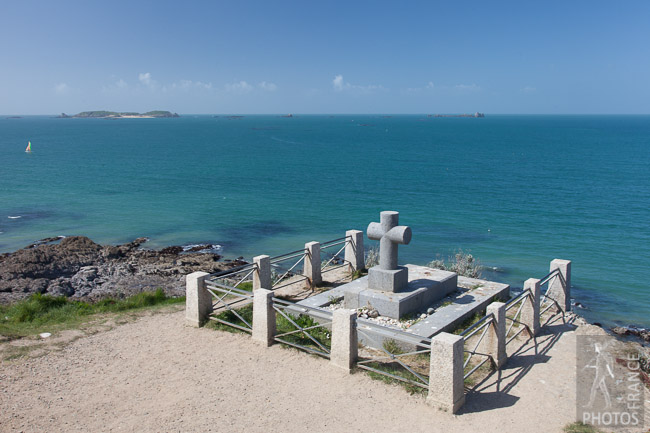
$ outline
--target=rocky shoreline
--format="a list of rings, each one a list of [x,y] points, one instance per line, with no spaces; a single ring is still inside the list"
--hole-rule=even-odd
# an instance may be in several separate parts
[[[190,247],[173,246],[158,250],[145,249],[141,246],[148,240],[143,237],[122,245],[100,245],[83,236],[47,238],[12,253],[0,254],[0,303],[5,304],[23,299],[35,293],[39,293],[92,301],[107,297],[124,297],[144,291],[162,288],[169,296],[179,296],[185,293],[185,275],[194,271],[215,272],[243,264],[242,260],[223,260],[221,255],[211,252],[213,245],[199,245]]]

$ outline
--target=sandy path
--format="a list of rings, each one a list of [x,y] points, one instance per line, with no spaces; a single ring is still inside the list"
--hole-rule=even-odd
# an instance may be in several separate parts
[[[455,431],[508,432],[559,432],[575,415],[575,337],[571,327],[559,325],[551,328],[555,334],[538,337],[538,356],[529,345],[504,368],[498,381],[496,375],[480,386],[481,392],[470,395],[460,416],[452,416],[427,406],[423,398],[409,395],[399,387],[372,380],[362,373],[349,375],[332,368],[326,360],[277,346],[263,348],[244,335],[190,328],[183,325],[183,312],[158,314],[77,340],[62,350],[39,358],[0,364],[0,431],[67,431],[141,431],[314,432],[442,432]]]

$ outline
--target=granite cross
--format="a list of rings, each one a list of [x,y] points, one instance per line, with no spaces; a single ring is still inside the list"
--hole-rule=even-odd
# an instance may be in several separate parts
[[[386,270],[394,270],[398,269],[398,244],[402,244],[406,245],[410,242],[412,233],[410,227],[406,226],[398,226],[399,213],[394,211],[382,211],[380,214],[380,223],[371,222],[367,229],[367,235],[369,239],[380,240],[380,255],[379,268]]]

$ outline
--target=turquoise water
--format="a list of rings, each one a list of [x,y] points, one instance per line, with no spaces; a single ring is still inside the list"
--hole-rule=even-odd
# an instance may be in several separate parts
[[[305,241],[338,238],[348,229],[365,229],[369,221],[377,221],[381,210],[399,210],[401,223],[413,227],[412,244],[400,248],[400,262],[421,264],[459,249],[470,251],[486,265],[498,268],[487,276],[520,287],[526,278],[546,275],[551,258],[572,259],[574,297],[589,308],[581,311],[592,320],[650,325],[650,290],[647,283],[650,247],[650,116],[489,116],[484,119],[364,116],[247,116],[240,119],[189,115],[176,119],[57,119],[39,116],[0,120],[0,252],[13,251],[41,238],[57,235],[85,235],[100,243],[122,243],[146,235],[152,248],[173,244],[218,243],[227,257],[277,254],[303,247]],[[23,152],[28,140],[32,142],[33,154]]]

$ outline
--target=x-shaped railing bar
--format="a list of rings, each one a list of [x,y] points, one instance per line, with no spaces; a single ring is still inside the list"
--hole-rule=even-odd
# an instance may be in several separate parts
[[[489,360],[492,358],[488,355],[484,355],[487,356],[478,364],[472,368],[469,372],[464,375],[463,379],[465,380],[479,368]]]
[[[483,329],[483,331],[479,338],[474,347],[471,351],[465,350],[463,351],[470,354],[464,363],[463,368],[466,368],[478,348],[478,347],[486,334],[490,326],[492,325],[493,319],[485,322],[485,324],[478,328],[472,333],[465,338],[464,336],[465,342],[472,336],[481,329]]]
[[[224,298],[230,294],[234,294],[231,289],[227,290],[222,290],[226,293],[221,297],[215,293],[213,288],[208,287],[207,290],[211,293],[213,297],[217,299],[217,302],[213,304],[213,308],[220,303],[229,311],[233,313],[240,320],[252,331],[252,325],[241,316],[236,310],[231,307],[228,303],[224,302]],[[242,298],[253,299],[252,296],[248,297],[249,296],[244,296],[237,294],[237,296],[241,296]],[[224,322],[230,324],[220,319],[218,321]]]
[[[332,256],[332,257],[326,264],[322,266],[322,268],[326,268],[346,247],[348,243],[347,241],[346,241],[342,248],[338,250],[338,252]]]
[[[329,354],[331,351],[324,346],[313,337],[309,333],[305,332],[305,328],[303,328],[299,325],[286,314],[281,308],[274,305],[273,308],[292,324],[298,331],[300,331],[312,341],[326,353]],[[313,327],[308,328],[312,329]]]
[[[522,298],[520,305],[517,311],[513,317],[511,319],[506,316],[506,320],[507,319],[511,320],[511,323],[505,334],[506,336],[509,335],[515,323],[521,323],[516,320],[521,314],[521,312],[525,303],[525,298]]]
[[[247,274],[234,285],[233,287],[238,287],[239,285],[240,284],[246,280],[247,280],[250,275],[257,270],[257,267],[255,267]]]
[[[283,280],[286,276],[290,274],[293,269],[304,260],[307,254],[307,252],[303,253],[299,260],[288,270],[278,279],[272,284],[272,288],[274,287]]]
[[[297,329],[296,330],[280,334],[278,334],[274,337],[282,337],[286,336],[291,335],[309,330],[321,327],[324,327],[333,323],[331,322],[326,322],[328,323],[324,323],[315,325],[308,327]]]
[[[395,361],[420,380],[422,384],[428,386],[428,380],[416,372],[406,364],[399,359],[399,356],[392,353],[388,351],[372,337],[367,333],[357,328],[358,333],[363,335],[374,343],[374,347],[379,347],[388,356],[382,356],[373,358],[369,360],[357,362],[357,364],[361,364],[361,365],[381,359],[388,358]],[[423,353],[427,352],[430,353],[431,349],[423,351],[418,351],[418,353]],[[407,354],[399,354],[400,356],[404,356],[409,355]],[[379,371],[378,372],[383,374],[383,372]],[[416,353],[414,352],[409,354],[414,354]]]

